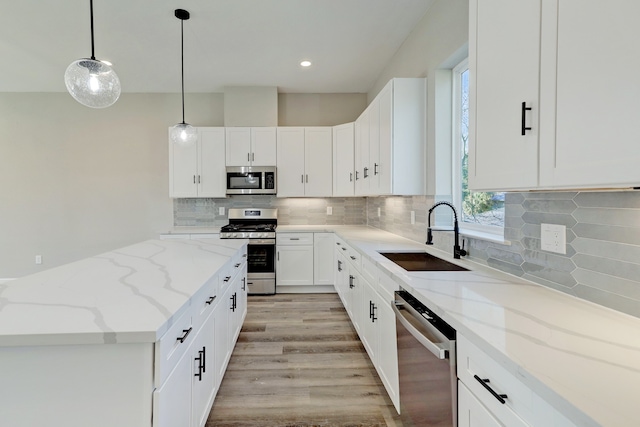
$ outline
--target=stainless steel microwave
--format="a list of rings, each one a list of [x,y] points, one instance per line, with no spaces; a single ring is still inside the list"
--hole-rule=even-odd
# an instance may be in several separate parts
[[[226,173],[227,187],[226,194],[232,195],[237,194],[276,194],[276,167],[226,167]]]

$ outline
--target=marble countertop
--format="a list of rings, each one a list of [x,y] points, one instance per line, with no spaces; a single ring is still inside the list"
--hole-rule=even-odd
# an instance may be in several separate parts
[[[582,426],[626,426],[640,424],[636,406],[640,395],[640,319],[571,296],[464,259],[455,261],[450,254],[378,229],[364,226],[324,226],[278,226],[278,232],[334,232],[377,266],[383,274],[411,293],[525,384],[576,424]],[[470,269],[466,272],[408,272],[378,253],[387,250],[422,250]]]
[[[211,278],[246,244],[247,240],[178,240],[150,240],[41,272],[0,285],[0,346],[52,345],[154,342],[171,326],[171,322],[188,308],[191,296]]]

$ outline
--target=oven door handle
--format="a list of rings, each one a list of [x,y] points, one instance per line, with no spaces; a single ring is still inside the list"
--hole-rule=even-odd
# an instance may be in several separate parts
[[[405,318],[405,315],[399,310],[405,305],[402,303],[398,303],[392,300],[391,305],[397,319],[412,336],[422,345],[439,359],[443,360],[449,358],[449,350],[441,344],[432,342],[426,337]],[[416,318],[426,328],[431,330],[435,333],[440,334],[438,330],[429,323]],[[409,316],[414,317],[404,309],[403,311]]]
[[[267,245],[274,245],[275,247],[275,239],[255,239],[251,238],[253,239],[249,239],[249,244],[252,245],[258,244]]]

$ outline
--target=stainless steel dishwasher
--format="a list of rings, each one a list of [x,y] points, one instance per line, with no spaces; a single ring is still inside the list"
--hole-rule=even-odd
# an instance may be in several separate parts
[[[413,426],[427,427],[432,426],[444,427],[457,426],[456,338],[456,331],[408,292],[403,290],[396,292],[392,307],[396,315],[396,322],[399,374],[400,398],[400,415],[404,427]]]

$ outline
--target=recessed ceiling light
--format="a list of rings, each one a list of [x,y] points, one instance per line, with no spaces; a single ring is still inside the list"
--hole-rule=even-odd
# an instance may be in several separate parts
[[[300,63],[300,66],[305,67],[310,67],[312,65],[311,61],[305,60]]]

